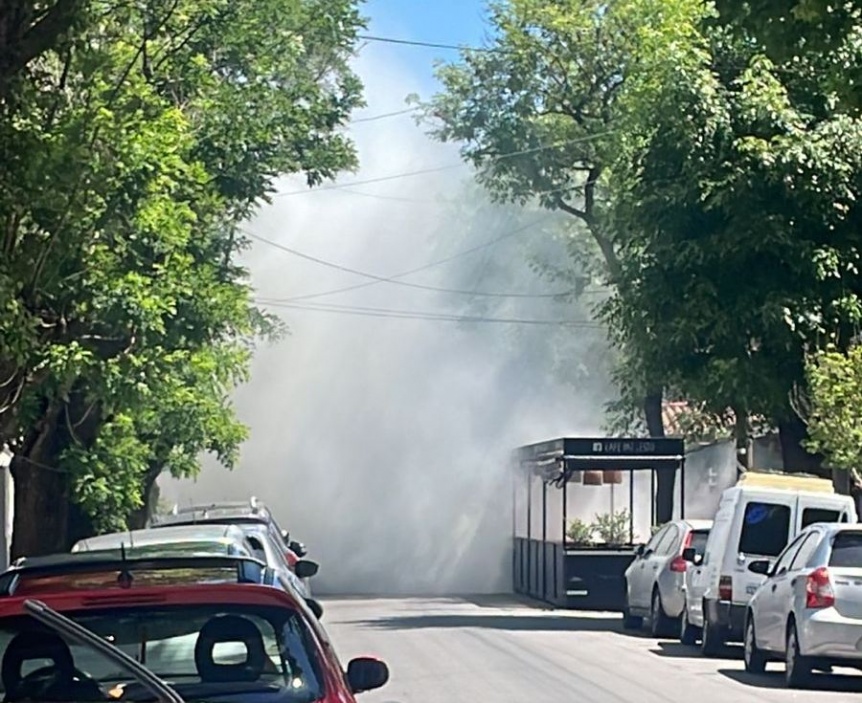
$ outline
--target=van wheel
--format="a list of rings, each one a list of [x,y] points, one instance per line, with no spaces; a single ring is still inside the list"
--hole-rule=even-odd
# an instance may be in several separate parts
[[[671,636],[674,631],[673,620],[667,616],[663,608],[659,591],[656,589],[653,593],[651,604],[650,617],[650,632],[653,637],[660,638]]]
[[[785,671],[785,677],[786,683],[789,688],[803,689],[809,686],[812,674],[812,666],[809,660],[800,654],[798,636],[795,623],[791,622],[788,627],[786,644]]]
[[[690,624],[688,617],[688,610],[686,605],[683,610],[681,618],[679,639],[682,644],[688,646],[693,646],[697,644],[698,636],[698,628]]]
[[[746,620],[744,646],[744,662],[746,671],[750,673],[760,674],[765,672],[766,666],[766,658],[763,652],[759,650],[756,644],[754,622],[750,613]]]
[[[724,642],[715,628],[711,623],[706,613],[706,608],[704,608],[704,622],[701,643],[701,650],[703,655],[709,657],[715,657],[720,653],[724,645]]]

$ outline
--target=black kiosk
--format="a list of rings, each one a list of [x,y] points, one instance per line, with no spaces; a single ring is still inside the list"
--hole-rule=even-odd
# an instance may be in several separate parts
[[[514,540],[513,583],[515,592],[564,608],[587,610],[622,611],[625,603],[624,572],[635,557],[635,516],[645,524],[648,509],[650,529],[655,525],[656,479],[658,472],[674,472],[679,492],[679,518],[684,517],[684,440],[668,438],[564,438],[520,447],[514,454],[513,536]],[[572,508],[608,497],[611,508],[603,523],[594,528],[585,521],[573,526],[570,521]],[[623,489],[627,474],[627,495],[619,496],[622,510],[615,512],[615,485]],[[650,506],[636,505],[636,493],[648,494]],[[649,472],[648,483],[642,480],[636,491],[637,474],[646,479],[645,472]],[[639,534],[640,542],[646,542],[650,534]],[[609,489],[590,493],[593,486]],[[588,538],[595,530],[599,530],[599,538]]]

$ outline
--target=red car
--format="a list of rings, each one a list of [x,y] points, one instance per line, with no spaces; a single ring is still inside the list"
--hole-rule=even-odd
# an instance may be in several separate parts
[[[61,701],[154,701],[153,690],[110,658],[31,617],[25,604],[33,598],[111,643],[142,664],[186,700],[222,703],[355,703],[355,694],[383,686],[389,679],[388,666],[376,658],[362,657],[351,660],[345,672],[321,625],[305,605],[287,591],[273,584],[271,571],[255,560],[232,556],[135,559],[83,553],[28,560],[27,564],[2,574],[0,586],[0,672],[6,701],[42,700]]]

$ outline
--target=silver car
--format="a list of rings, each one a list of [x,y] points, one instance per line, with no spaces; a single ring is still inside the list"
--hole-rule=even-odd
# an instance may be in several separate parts
[[[767,579],[754,594],[748,605],[745,618],[744,657],[746,670],[753,673],[763,672],[769,660],[785,661],[785,681],[790,688],[803,688],[810,684],[813,670],[828,670],[835,665],[862,668],[862,525],[843,523],[819,523],[807,527],[789,544],[772,565],[766,560],[753,561],[748,568],[753,572],[767,575]]]
[[[661,527],[646,545],[638,547],[635,558],[625,572],[626,594],[626,605],[624,613],[624,627],[632,629],[641,628],[644,618],[648,618],[650,633],[656,637],[669,637],[678,635],[681,627],[681,617],[685,610],[684,577],[689,563],[682,557],[686,548],[702,554],[713,521],[685,519],[670,522]]]

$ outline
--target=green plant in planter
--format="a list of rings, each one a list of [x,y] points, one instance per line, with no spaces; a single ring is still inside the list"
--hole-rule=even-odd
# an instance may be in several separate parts
[[[566,534],[568,541],[575,545],[587,545],[591,544],[593,540],[594,526],[587,523],[577,518],[570,520],[567,527]]]
[[[624,544],[628,542],[631,522],[631,518],[627,510],[623,510],[615,513],[608,513],[596,516],[596,521],[594,525],[594,529],[602,543],[615,546]]]

